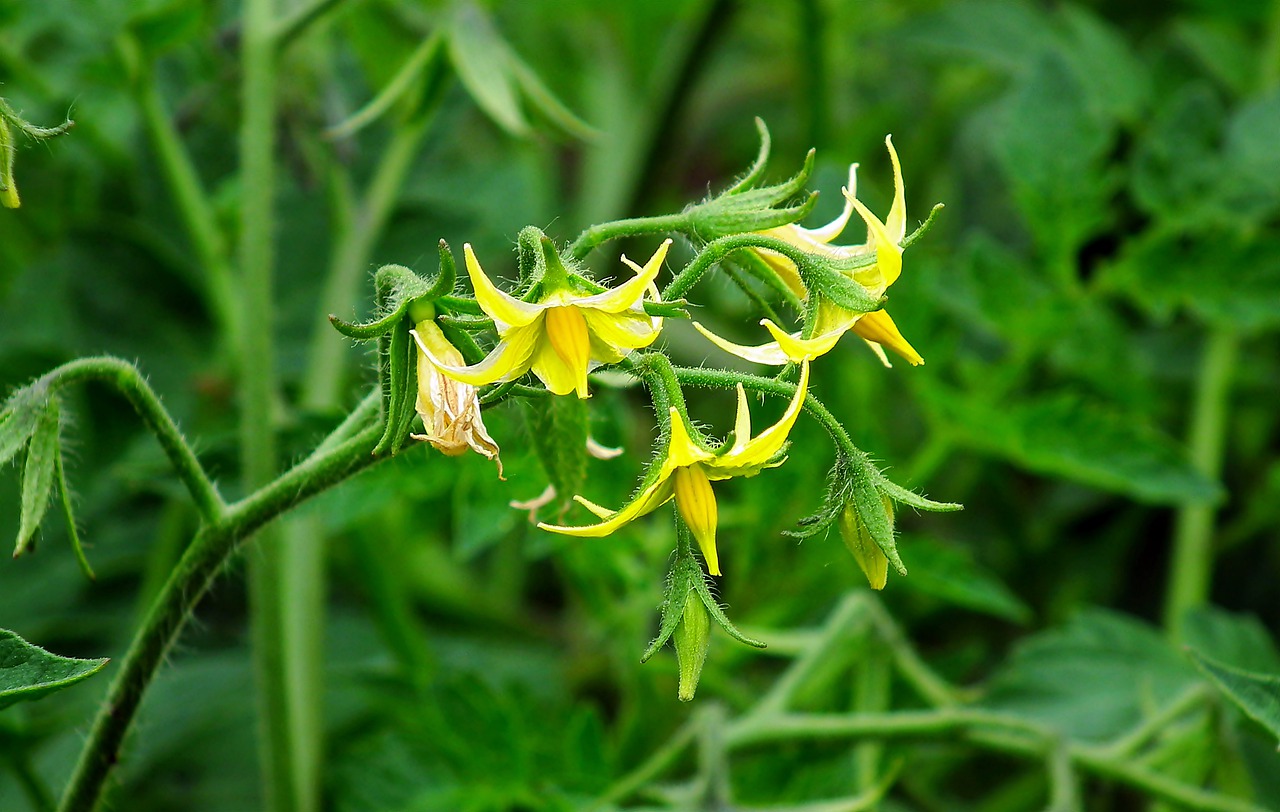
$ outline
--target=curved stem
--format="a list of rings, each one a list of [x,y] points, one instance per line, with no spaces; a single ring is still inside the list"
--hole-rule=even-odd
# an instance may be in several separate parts
[[[72,383],[89,380],[99,381],[113,386],[127,399],[150,430],[154,433],[171,463],[191,494],[202,519],[207,523],[215,523],[225,512],[225,503],[198,459],[156,394],[133,364],[110,356],[76,359],[47,373],[34,385],[56,389]]]
[[[686,231],[688,227],[688,218],[685,213],[625,219],[591,226],[583,231],[570,246],[569,253],[574,259],[582,260],[599,246],[613,240],[628,237]]]
[[[313,456],[256,493],[230,507],[221,521],[201,528],[174,569],[133,640],[97,716],[58,809],[62,812],[92,812],[117,759],[123,742],[147,688],[202,596],[237,548],[258,529],[286,511],[383,459],[368,453],[382,431],[375,423],[321,456]]]

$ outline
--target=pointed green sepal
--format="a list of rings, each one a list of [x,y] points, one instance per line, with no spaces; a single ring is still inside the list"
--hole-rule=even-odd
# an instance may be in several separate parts
[[[688,544],[682,540],[677,546],[676,557],[668,574],[664,591],[663,601],[660,607],[660,626],[658,634],[651,642],[641,658],[642,663],[647,662],[674,634],[684,615],[686,605],[695,591],[695,584],[702,579],[702,571]]]
[[[27,448],[26,459],[23,471],[19,530],[13,555],[16,559],[29,549],[35,534],[46,512],[54,483],[59,450],[60,410],[57,398],[50,398],[39,417]]]
[[[86,556],[76,522],[72,501],[72,496],[66,480],[62,448],[59,442],[55,460],[55,479],[74,554],[81,569],[85,576],[91,580],[96,580],[96,576]]]
[[[383,340],[387,348],[380,367],[380,376],[384,395],[385,415],[384,433],[372,452],[377,454],[388,451],[393,455],[399,451],[407,438],[416,412],[417,386],[417,347],[409,332],[413,325],[409,317],[405,316],[386,335]]]

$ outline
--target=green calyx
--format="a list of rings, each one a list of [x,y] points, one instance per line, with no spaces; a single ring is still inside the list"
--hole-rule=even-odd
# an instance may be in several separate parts
[[[6,100],[0,97],[0,206],[7,208],[19,208],[20,200],[14,176],[14,167],[16,156],[15,130],[36,141],[42,141],[67,133],[76,123],[69,118],[61,124],[51,128],[40,127],[32,124],[21,117]]]

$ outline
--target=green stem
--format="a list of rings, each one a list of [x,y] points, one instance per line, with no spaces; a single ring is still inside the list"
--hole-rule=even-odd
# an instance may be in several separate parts
[[[1188,441],[1192,463],[1199,472],[1214,480],[1219,477],[1223,464],[1229,394],[1239,349],[1239,337],[1231,329],[1217,328],[1209,336],[1198,374]],[[1181,636],[1181,624],[1187,610],[1207,603],[1212,577],[1214,504],[1185,504],[1178,509],[1175,523],[1173,556],[1164,613],[1165,626],[1175,640]]]
[[[682,727],[644,762],[631,772],[614,783],[593,803],[587,808],[590,810],[611,808],[662,773],[666,769],[676,762],[679,756],[697,739],[700,717],[695,716],[693,721],[688,722]]]
[[[121,744],[133,721],[145,691],[203,595],[237,549],[257,530],[293,507],[339,483],[382,459],[369,453],[383,427],[372,424],[328,453],[310,458],[244,500],[229,507],[221,520],[200,530],[182,556],[133,639],[94,722],[60,805],[59,812],[92,812],[105,783],[118,760]]]
[[[284,51],[314,24],[348,0],[315,0],[306,6],[298,8],[280,21],[276,26],[274,37],[278,51]]]
[[[104,356],[78,359],[63,365],[44,375],[35,385],[57,389],[72,383],[93,380],[109,384],[118,390],[130,403],[147,426],[155,435],[178,475],[191,494],[202,519],[207,523],[213,523],[221,517],[225,509],[224,503],[212,481],[153,390],[133,364],[117,358]]]
[[[233,347],[238,343],[240,314],[237,308],[234,280],[227,247],[208,196],[203,187],[193,161],[163,104],[156,84],[148,74],[136,83],[137,100],[141,111],[143,124],[155,150],[162,175],[176,204],[176,208],[190,240],[207,284],[205,293],[222,335]]]
[[[341,229],[320,302],[320,313],[345,313],[357,296],[359,285],[367,280],[370,257],[390,218],[406,177],[428,128],[431,116],[422,116],[397,130],[383,153],[362,204],[357,207],[353,222]],[[320,411],[336,409],[342,395],[343,373],[349,367],[343,360],[350,344],[326,322],[320,320],[312,338],[302,398],[305,407]]]
[[[847,641],[857,628],[856,624],[865,624],[867,620],[866,605],[861,596],[855,594],[846,597],[831,614],[821,634],[792,664],[773,685],[767,694],[756,703],[751,712],[750,717],[762,716],[769,717],[777,716],[785,711],[797,691],[811,675],[820,669],[838,644]]]
[[[701,278],[711,266],[737,251],[746,249],[765,248],[784,255],[802,268],[812,265],[812,260],[805,252],[791,244],[779,239],[751,233],[721,237],[707,243],[693,260],[663,289],[661,297],[665,301],[684,297]],[[801,299],[773,273],[771,284],[795,310],[803,311]]]
[[[242,325],[240,351],[242,409],[240,432],[243,483],[249,493],[271,481],[278,466],[274,410],[278,394],[273,334],[274,322],[273,293],[274,242],[276,81],[275,0],[244,0],[241,33],[241,87],[242,119],[240,134],[240,269]],[[309,771],[299,770],[294,756],[295,748],[317,747],[319,743],[295,742],[294,706],[290,691],[286,624],[283,609],[289,591],[282,586],[289,567],[283,533],[264,533],[247,567],[254,657],[260,707],[259,726],[262,750],[265,809],[275,812],[295,812],[316,795],[305,783]]]
[[[689,225],[687,216],[683,213],[648,217],[624,219],[591,226],[583,231],[570,246],[569,253],[574,259],[582,260],[596,248],[605,243],[616,239],[655,234],[673,233],[686,231]]]

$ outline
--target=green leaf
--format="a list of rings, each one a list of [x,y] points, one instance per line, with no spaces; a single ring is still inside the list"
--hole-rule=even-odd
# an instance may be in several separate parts
[[[1195,664],[1225,696],[1243,712],[1263,726],[1280,742],[1280,675],[1254,672],[1227,666],[1190,648],[1189,652]]]
[[[1206,201],[1211,199],[1222,176],[1222,163],[1217,147],[1224,123],[1225,109],[1214,91],[1205,82],[1193,82],[1181,87],[1166,100],[1143,131],[1135,153],[1131,183],[1134,197],[1144,210],[1172,221],[1192,221],[1215,214],[1206,211]]]
[[[1268,673],[1280,673],[1280,652],[1266,627],[1255,616],[1235,614],[1213,606],[1205,606],[1189,611],[1183,619],[1182,632],[1184,643],[1202,654],[1226,665],[1249,671]]]
[[[1153,709],[1162,708],[1198,683],[1194,671],[1158,630],[1127,616],[1102,610],[1088,610],[1066,625],[1028,638],[1009,659],[1007,666],[993,677],[984,705],[1051,725],[1072,738],[1093,741],[1109,740],[1126,732],[1147,717]]]
[[[18,702],[37,699],[79,682],[95,674],[107,664],[107,659],[79,659],[57,656],[27,642],[11,631],[0,629],[0,711]]]
[[[1045,55],[1006,100],[991,125],[992,152],[1002,168],[1020,213],[1048,257],[1070,256],[1109,219],[1107,202],[1114,187],[1114,176],[1103,171],[1103,160],[1112,138],[1110,126],[1093,113],[1079,79],[1059,55]]]
[[[1026,402],[1004,404],[998,407],[940,391],[933,402],[968,445],[994,453],[1030,470],[1064,477],[1151,503],[1211,502],[1221,497],[1221,486],[1192,467],[1182,447],[1141,419],[1105,405],[1090,402],[1072,393],[1049,394]]]
[[[911,577],[902,581],[903,588],[976,612],[986,614],[1020,624],[1027,624],[1033,618],[1030,608],[1023,602],[1001,581],[974,561],[972,555],[966,550],[929,539],[913,537],[908,540],[912,564]]]
[[[186,0],[176,0],[161,7],[145,11],[133,17],[129,22],[129,28],[136,38],[139,45],[147,52],[148,58],[152,60],[196,37],[199,33],[204,20],[206,5],[197,3],[191,3]]]
[[[510,48],[497,32],[489,18],[471,2],[459,4],[450,28],[449,42],[451,59],[461,81],[480,108],[499,125],[515,136],[528,135],[529,126],[521,109],[513,81]]]
[[[1094,13],[1078,5],[1063,5],[1060,14],[1067,38],[1061,51],[1073,68],[1075,76],[1081,83],[1091,108],[1098,114],[1130,123],[1137,121],[1142,114],[1150,91],[1150,80],[1144,63],[1138,60],[1119,31]]]
[[[1280,152],[1275,148],[1276,136],[1280,131],[1280,91],[1275,91],[1246,105],[1235,112],[1228,124],[1224,148],[1225,188],[1224,208],[1230,212],[1238,227],[1245,229],[1263,224],[1280,206]]]
[[[38,419],[28,449],[23,472],[20,523],[14,554],[15,558],[23,554],[28,548],[46,512],[54,482],[59,449],[60,413],[57,398],[52,398]]]

